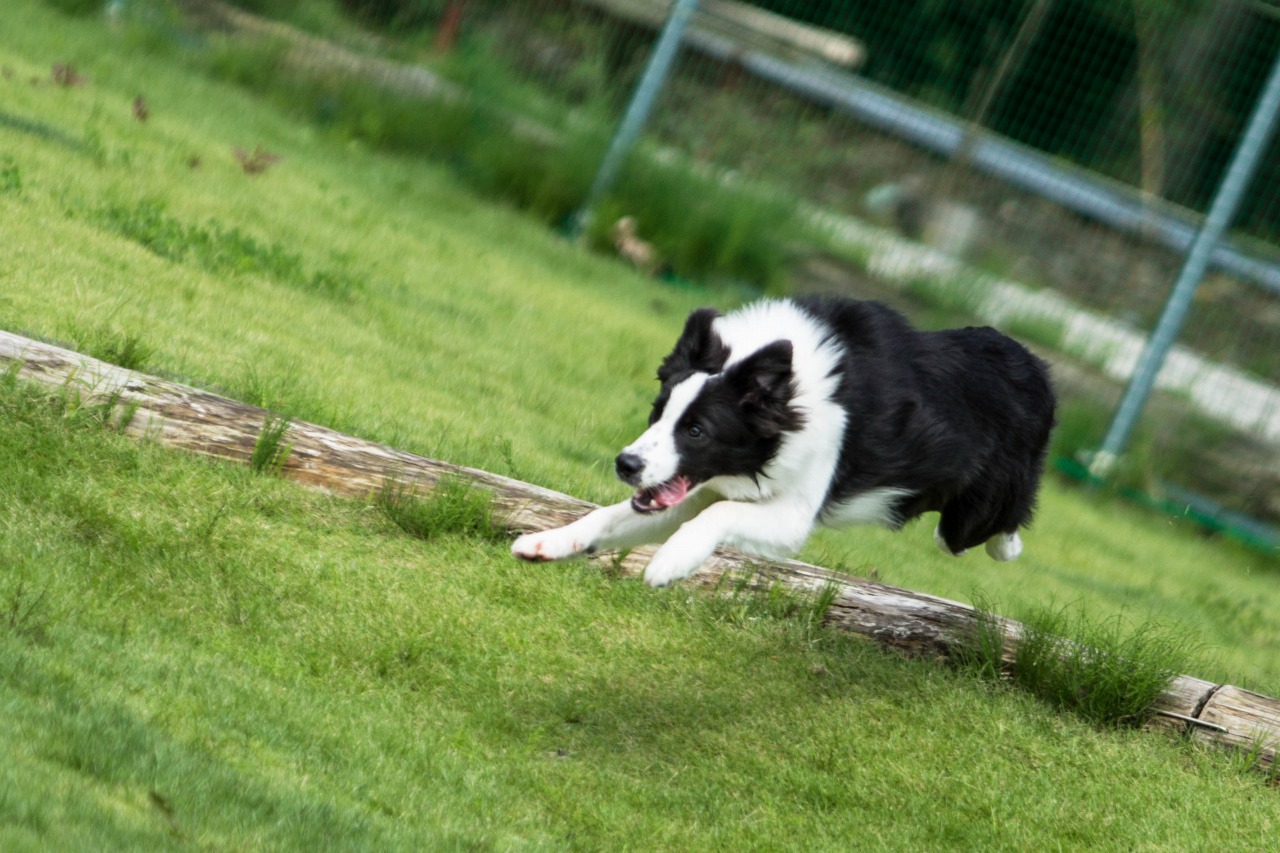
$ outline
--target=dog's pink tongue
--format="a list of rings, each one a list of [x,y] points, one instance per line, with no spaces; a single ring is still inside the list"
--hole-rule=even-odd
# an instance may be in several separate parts
[[[687,494],[689,483],[685,477],[677,475],[677,476],[657,487],[653,497],[653,502],[657,505],[665,508],[679,504]]]

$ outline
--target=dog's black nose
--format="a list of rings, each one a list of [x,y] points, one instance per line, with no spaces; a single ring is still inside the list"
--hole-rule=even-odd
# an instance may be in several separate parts
[[[619,478],[626,482],[632,482],[644,468],[644,460],[634,454],[624,452],[617,457],[615,463],[616,472]]]

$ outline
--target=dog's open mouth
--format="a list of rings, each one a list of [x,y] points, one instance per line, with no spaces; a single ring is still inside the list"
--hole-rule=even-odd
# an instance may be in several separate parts
[[[661,511],[682,502],[697,483],[684,475],[678,474],[663,483],[637,491],[631,500],[631,505],[637,512],[646,513]]]

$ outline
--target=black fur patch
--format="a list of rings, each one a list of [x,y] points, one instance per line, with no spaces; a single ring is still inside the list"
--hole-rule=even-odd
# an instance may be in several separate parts
[[[766,346],[707,381],[676,423],[674,435],[681,473],[701,482],[716,476],[733,475],[756,477],[776,454],[785,432],[799,430],[804,424],[803,416],[790,405],[794,392],[791,341],[780,340]]]
[[[701,308],[692,312],[687,319],[684,329],[673,350],[663,361],[658,370],[657,377],[663,386],[652,408],[649,421],[651,425],[661,418],[672,388],[694,372],[719,373],[728,358],[729,350],[711,328],[714,320],[723,315],[715,308]]]
[[[807,297],[795,302],[828,328],[845,353],[836,373],[841,379],[834,400],[849,413],[840,455],[824,508],[838,504],[868,490],[891,486],[913,492],[895,509],[903,522],[927,511],[941,511],[940,532],[953,552],[977,546],[998,533],[1011,533],[1031,520],[1054,419],[1055,401],[1047,365],[1017,342],[987,327],[929,332],[914,330],[900,314],[878,303]]]

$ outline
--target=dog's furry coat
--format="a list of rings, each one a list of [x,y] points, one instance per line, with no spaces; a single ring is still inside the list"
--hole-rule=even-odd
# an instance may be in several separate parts
[[[638,490],[629,501],[597,510],[565,527],[519,537],[511,549],[518,558],[549,561],[600,550],[663,542],[645,572],[646,581],[659,586],[694,572],[719,544],[770,558],[797,552],[816,524],[835,526],[872,523],[896,528],[924,512],[941,512],[935,537],[942,550],[957,555],[981,543],[995,559],[1014,559],[1022,550],[1018,530],[1030,521],[1053,423],[1055,402],[1046,365],[1017,342],[988,327],[922,333],[900,315],[879,303],[827,298],[763,301],[726,316],[710,308],[692,312],[676,345],[657,371],[662,387],[651,411],[649,428],[616,458],[617,475]]]

